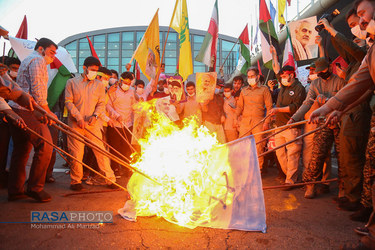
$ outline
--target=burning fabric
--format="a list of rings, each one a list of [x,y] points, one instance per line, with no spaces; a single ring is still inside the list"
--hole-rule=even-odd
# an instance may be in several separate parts
[[[252,136],[223,145],[217,142],[216,135],[209,133],[208,129],[202,126],[198,127],[194,119],[186,120],[182,130],[163,115],[155,115],[152,122],[153,126],[147,130],[148,134],[145,138],[139,140],[142,153],[131,166],[154,179],[151,180],[140,174],[134,173],[128,184],[128,188],[131,198],[119,212],[126,219],[135,220],[137,216],[149,216],[156,215],[181,226],[192,228],[199,226],[228,229],[266,231],[264,199],[254,140]]]

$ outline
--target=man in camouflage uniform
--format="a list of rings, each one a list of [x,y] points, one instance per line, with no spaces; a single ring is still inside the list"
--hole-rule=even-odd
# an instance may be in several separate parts
[[[314,81],[311,85],[305,101],[298,111],[294,114],[289,122],[290,123],[302,120],[306,112],[310,109],[314,102],[314,100],[320,105],[324,104],[328,99],[332,97],[345,85],[345,81],[332,73],[331,67],[325,58],[318,58],[315,63],[316,67],[315,72],[318,74],[319,78]],[[321,177],[323,168],[323,165],[329,151],[332,147],[334,141],[337,153],[339,156],[339,128],[337,127],[325,127],[314,134],[314,142],[311,159],[309,165],[305,170],[303,174],[303,181],[308,182],[315,181]],[[306,185],[305,197],[310,199],[315,197],[315,185]],[[339,158],[337,156],[339,168],[340,170],[340,163]],[[318,125],[324,125],[323,121]],[[339,178],[341,174],[339,171]]]

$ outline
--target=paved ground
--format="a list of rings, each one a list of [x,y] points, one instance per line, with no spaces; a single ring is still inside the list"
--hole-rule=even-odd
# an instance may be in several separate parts
[[[155,217],[147,218],[138,218],[138,222],[130,222],[123,219],[117,214],[117,210],[123,206],[127,198],[127,194],[121,191],[63,197],[64,194],[69,193],[69,177],[62,172],[56,173],[56,183],[46,185],[46,190],[53,195],[53,201],[44,204],[36,203],[30,199],[14,202],[8,202],[6,189],[0,190],[0,222],[25,222],[30,221],[30,211],[105,211],[112,210],[114,214],[114,224],[95,225],[91,228],[39,229],[31,228],[31,224],[14,224],[8,223],[0,225],[0,249],[89,249],[152,248],[201,249],[206,248],[217,249],[337,249],[344,243],[350,241],[356,241],[360,238],[353,232],[353,228],[363,224],[350,221],[347,216],[351,213],[337,210],[332,200],[337,191],[337,184],[331,184],[331,193],[312,200],[303,199],[303,190],[295,189],[291,191],[269,190],[264,190],[267,218],[268,233],[198,228],[192,230],[180,227]],[[279,185],[275,178],[276,170],[271,170],[263,179],[263,186]],[[107,190],[103,187],[92,187],[86,186],[90,191],[97,190]],[[62,169],[61,160],[55,167]],[[120,179],[119,184],[126,181]]]

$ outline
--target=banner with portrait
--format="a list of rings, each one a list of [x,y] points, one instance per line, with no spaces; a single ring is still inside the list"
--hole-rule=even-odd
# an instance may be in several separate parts
[[[304,60],[313,59],[318,57],[318,45],[314,43],[317,35],[318,37],[318,32],[314,29],[317,24],[317,17],[313,16],[308,18],[292,22],[291,21],[289,25],[295,59],[296,61],[300,61]]]
[[[196,73],[196,98],[197,102],[202,103],[212,99],[213,96],[215,92],[217,77],[217,73],[215,72],[205,72],[203,73]]]

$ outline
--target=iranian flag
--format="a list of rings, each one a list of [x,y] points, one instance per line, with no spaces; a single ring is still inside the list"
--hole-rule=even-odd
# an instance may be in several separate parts
[[[65,48],[59,46],[57,52],[55,59],[48,67],[48,73],[49,77],[48,84],[48,95],[47,99],[49,107],[52,108],[56,103],[59,97],[64,90],[67,81],[71,76],[71,72],[73,73],[77,72],[77,70],[70,55]],[[9,40],[13,49],[17,55],[21,62],[30,54],[34,51],[34,48],[37,42],[28,40],[17,38],[9,36]]]
[[[247,24],[245,28],[239,37],[240,49],[240,56],[238,62],[238,64],[236,70],[240,71],[241,73],[246,75],[246,73],[247,69],[251,66],[250,49],[249,35],[248,32],[248,26]]]
[[[218,37],[218,27],[219,23],[218,12],[218,4],[217,0],[215,2],[215,3],[209,25],[208,31],[205,37],[200,50],[198,54],[195,59],[195,61],[201,62],[210,67],[216,68],[217,47]]]
[[[292,43],[290,37],[289,30],[287,27],[287,41],[286,39],[285,45],[283,57],[283,61],[282,66],[284,66],[288,65],[293,67],[296,69],[297,69],[295,60],[293,54],[294,54],[293,51]]]

